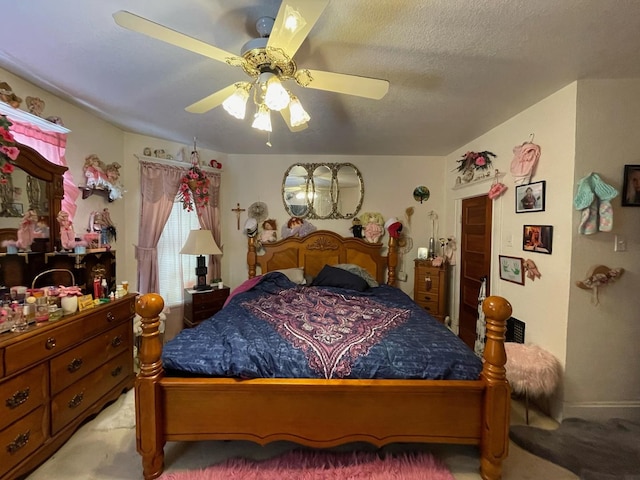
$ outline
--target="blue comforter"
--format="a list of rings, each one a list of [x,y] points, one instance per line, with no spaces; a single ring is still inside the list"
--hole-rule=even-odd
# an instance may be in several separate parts
[[[183,330],[164,346],[162,357],[164,367],[169,373],[250,378],[298,378],[477,379],[482,368],[481,360],[456,336],[417,305],[399,289],[384,285],[362,292],[333,287],[312,287],[295,285],[282,273],[269,273],[251,289],[233,297],[221,311],[195,328]]]

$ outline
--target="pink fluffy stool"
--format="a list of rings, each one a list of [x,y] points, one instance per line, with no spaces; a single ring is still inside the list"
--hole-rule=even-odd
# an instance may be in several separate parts
[[[536,345],[507,342],[505,346],[507,361],[505,366],[507,379],[513,392],[517,394],[524,394],[525,400],[526,424],[529,424],[529,396],[536,397],[544,396],[549,397],[556,389],[561,377],[561,366],[558,360],[550,353]]]

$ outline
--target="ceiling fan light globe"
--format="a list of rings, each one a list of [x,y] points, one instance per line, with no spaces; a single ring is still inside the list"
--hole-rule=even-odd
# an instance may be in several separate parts
[[[272,127],[271,123],[270,112],[268,108],[263,104],[259,105],[257,113],[255,115],[252,125],[253,128],[263,131],[270,132],[272,131]]]
[[[291,95],[291,100],[289,104],[290,119],[290,123],[292,127],[296,127],[302,125],[306,123],[310,120],[310,116],[304,109],[301,103],[297,97]]]
[[[266,85],[266,90],[264,100],[265,104],[270,110],[279,111],[285,108],[289,105],[290,99],[288,92],[286,91],[277,77],[275,76],[269,79]]]
[[[246,106],[247,101],[249,97],[249,92],[244,88],[238,88],[234,93],[225,99],[222,105],[225,110],[231,115],[236,118],[241,120],[245,118]]]

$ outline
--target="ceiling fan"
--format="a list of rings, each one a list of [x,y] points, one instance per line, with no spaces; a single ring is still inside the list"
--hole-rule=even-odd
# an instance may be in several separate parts
[[[387,80],[308,69],[298,69],[293,57],[313,27],[328,4],[330,0],[283,0],[276,18],[260,17],[255,25],[260,37],[248,41],[243,47],[240,55],[236,55],[126,11],[119,11],[113,14],[115,22],[120,26],[233,66],[240,66],[252,80],[236,82],[186,107],[187,112],[204,113],[221,105],[233,116],[240,119],[245,118],[246,104],[252,90],[256,111],[252,127],[271,132],[270,110],[279,111],[290,130],[295,132],[305,129],[310,118],[297,97],[283,87],[283,82],[293,80],[302,87],[358,96],[373,99],[382,99],[390,88]]]

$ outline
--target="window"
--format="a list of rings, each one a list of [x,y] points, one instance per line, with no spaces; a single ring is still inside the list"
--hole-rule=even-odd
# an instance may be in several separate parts
[[[191,229],[200,229],[197,213],[184,210],[180,201],[176,198],[169,218],[166,224],[157,246],[158,256],[159,282],[159,293],[165,301],[165,305],[171,307],[183,303],[183,288],[192,285],[195,281],[196,256],[178,254],[186,240]]]

